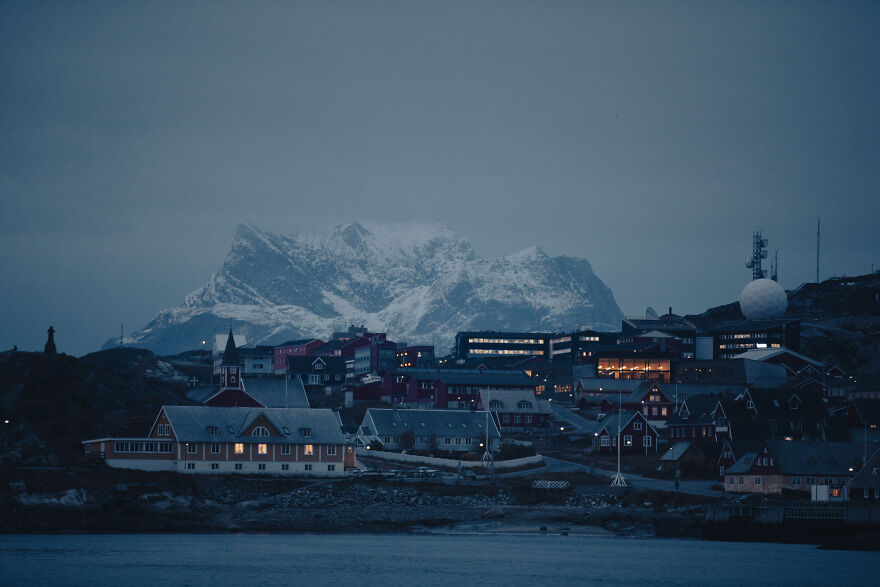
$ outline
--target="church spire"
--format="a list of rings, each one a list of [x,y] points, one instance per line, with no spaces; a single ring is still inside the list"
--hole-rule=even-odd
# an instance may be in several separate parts
[[[230,327],[229,333],[225,349],[223,355],[221,366],[239,366],[239,360],[236,349],[232,328]]]
[[[54,335],[55,331],[54,327],[50,325],[50,328],[47,330],[48,334],[48,339],[44,347],[44,354],[48,356],[55,356],[57,353],[56,347],[54,341]]]
[[[222,382],[223,388],[234,388],[243,389],[243,383],[241,378],[240,365],[233,334],[231,326],[220,366]]]

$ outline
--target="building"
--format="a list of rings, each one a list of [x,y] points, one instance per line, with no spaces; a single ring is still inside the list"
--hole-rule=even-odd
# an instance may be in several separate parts
[[[372,373],[376,375],[396,370],[397,364],[397,347],[396,343],[385,340],[376,340],[367,345],[362,345],[355,349],[353,357],[354,361],[353,375],[356,377]]]
[[[456,334],[454,355],[457,360],[492,357],[518,357],[538,356],[544,358],[549,357],[549,340],[553,335],[548,333],[475,331],[467,331]]]
[[[552,414],[552,410],[548,401],[536,398],[534,391],[520,389],[510,390],[494,389],[496,390],[481,390],[477,410],[482,411],[489,410],[501,432],[523,432],[531,430],[549,428]]]
[[[452,410],[384,409],[369,408],[357,432],[358,443],[368,448],[380,447],[384,450],[415,450],[436,453],[461,453],[468,452],[479,453],[485,451],[487,439],[490,451],[498,451],[501,434],[488,412],[479,412]]]
[[[535,392],[536,382],[521,371],[481,370],[446,370],[437,372],[433,385],[434,405],[435,409],[475,409],[479,399],[479,395],[482,390],[510,389],[525,390]]]
[[[721,450],[718,444],[712,442],[708,443],[689,441],[678,441],[668,448],[660,458],[660,464],[663,471],[668,472],[680,471],[685,476],[690,473],[705,474],[710,474],[716,470],[717,463]]]
[[[242,347],[247,344],[247,337],[243,334],[232,334],[231,326],[229,335],[220,333],[214,335],[212,350],[212,355],[214,367],[213,373],[216,375],[220,374],[221,363],[224,355],[229,346],[228,336],[233,336],[233,344],[235,348]]]
[[[753,493],[765,495],[780,495],[784,492],[798,492],[822,495],[827,491],[828,499],[841,501],[845,499],[845,488],[861,466],[864,450],[857,443],[835,442],[804,442],[779,440],[766,442],[758,452],[746,453],[725,471],[724,480],[725,493]]]
[[[241,380],[241,386],[234,388],[224,388],[220,386],[212,386],[198,387],[187,393],[187,397],[204,405],[214,407],[256,407],[279,408],[309,408],[309,403],[302,380],[297,377],[291,379],[273,376],[267,377],[251,377],[243,376]]]
[[[800,321],[795,319],[782,319],[778,320],[745,320],[718,326],[708,332],[714,339],[714,359],[731,359],[751,349],[778,348],[786,348],[796,351],[800,351]]]
[[[554,335],[550,338],[548,360],[553,361],[563,360],[573,363],[581,363],[590,360],[594,352],[607,345],[616,344],[618,335],[615,333],[611,334],[599,332],[589,329],[574,332]]]
[[[315,350],[324,344],[320,339],[310,338],[287,341],[274,347],[273,360],[273,368],[276,375],[284,374],[286,371],[287,361],[286,356],[311,356]]]
[[[596,353],[597,370],[596,377],[610,379],[631,379],[648,380],[660,382],[670,382],[670,377],[673,354],[664,352],[635,352],[623,350],[619,351],[603,351]]]
[[[639,411],[623,411],[617,416],[609,416],[601,421],[601,427],[594,434],[593,450],[602,453],[617,453],[618,435],[621,443],[620,451],[625,454],[640,454],[657,453],[658,431],[652,426]]]
[[[102,460],[111,467],[155,471],[170,471],[199,474],[261,474],[334,477],[344,475],[346,458],[354,459],[353,451],[345,443],[341,422],[337,414],[328,409],[288,408],[220,408],[200,406],[162,406],[146,437],[140,438],[101,438],[83,441],[84,452],[88,456]]]
[[[396,353],[397,365],[397,369],[431,369],[435,368],[434,353],[434,346],[406,346],[408,347],[399,348]]]
[[[847,487],[847,493],[848,497],[851,501],[880,503],[880,449],[876,449],[868,459],[866,465],[862,467],[849,483]]]
[[[310,357],[296,356],[287,356],[288,375],[291,379],[300,378],[307,391],[311,390],[318,391],[331,392],[345,383],[346,369],[344,358],[337,356],[314,356]]]
[[[628,338],[645,337],[645,333],[655,331],[669,335],[678,339],[677,346],[677,351],[682,358],[694,358],[696,350],[696,336],[697,332],[696,325],[687,319],[672,313],[672,308],[669,308],[669,313],[659,317],[627,317],[622,320],[620,338],[624,340]]]
[[[258,346],[253,348],[247,347],[237,348],[243,375],[274,375],[274,347],[268,346]]]
[[[786,368],[781,365],[755,360],[741,355],[731,359],[721,360],[683,360],[674,362],[672,381],[681,384],[748,386],[772,388],[784,385],[789,381]]]

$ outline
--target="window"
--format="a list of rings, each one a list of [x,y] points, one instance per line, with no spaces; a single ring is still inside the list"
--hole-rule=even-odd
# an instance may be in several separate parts
[[[263,426],[257,426],[259,427],[255,427],[252,433],[252,436],[269,436],[269,432],[267,428]]]
[[[196,468],[196,464],[192,462],[188,462],[186,465],[186,469],[189,470],[193,470]]]
[[[729,484],[731,485],[735,484],[735,479],[732,475],[730,478],[729,476]]]
[[[509,414],[504,414],[502,418],[503,423],[509,423],[510,419],[510,418]]]
[[[311,444],[305,444],[303,448],[303,454],[306,456],[312,456],[313,454],[313,445]],[[311,469],[306,469],[309,470]]]
[[[806,481],[806,485],[815,485],[815,477],[809,476],[807,476],[805,480]]]
[[[207,427],[209,435],[215,436],[219,435],[220,431],[218,426],[209,426]]]
[[[267,444],[261,444],[263,443],[259,444],[258,445],[258,454],[265,455],[267,454]]]
[[[235,443],[234,448],[235,455],[236,454],[243,454],[244,452],[244,447],[243,443]]]
[[[214,470],[218,470],[219,468],[219,464],[217,463],[212,463],[211,465],[211,469]]]
[[[754,479],[754,485],[761,485],[761,478],[760,476],[756,476]]]
[[[326,448],[326,452],[328,456],[332,456],[336,455],[336,446],[334,445],[328,445]]]
[[[743,485],[744,483],[744,479],[741,475],[739,478],[738,476],[738,483],[739,485]]]
[[[526,400],[523,400],[518,403],[518,409],[532,409],[532,403]]]
[[[604,435],[600,437],[600,446],[610,446],[610,437],[606,435]]]
[[[446,445],[450,445],[451,443],[451,438],[449,437],[445,437],[444,442]]]
[[[281,455],[289,455],[291,454],[290,445],[284,444],[286,445],[281,445],[280,451]]]
[[[829,486],[832,485],[832,481],[830,477],[825,477],[824,480],[824,484]]]
[[[220,454],[221,452],[221,444],[219,443],[211,443],[211,454]]]
[[[457,445],[461,445],[462,441],[462,438],[460,437],[456,437],[455,440],[455,444]]]
[[[309,428],[300,428],[300,433],[301,433],[303,437],[311,437],[312,430]]]
[[[642,422],[638,421],[636,422],[634,422],[633,429],[636,430],[641,430],[642,428]]]
[[[651,447],[653,439],[652,436],[646,434],[643,438],[643,442],[642,443],[644,447]]]
[[[311,471],[312,469],[312,464],[305,464],[304,466],[304,470],[307,471]]]
[[[800,486],[801,482],[801,480],[800,476],[792,476],[792,485],[795,486]]]
[[[530,415],[526,415],[525,418],[525,423],[528,424],[532,423],[532,416]]]
[[[327,470],[330,471],[335,471],[335,464],[328,464],[328,466]]]
[[[262,463],[258,465],[258,470],[266,470],[266,465],[263,463]]]
[[[281,468],[283,472],[289,470],[289,464],[282,464]]]
[[[234,469],[237,470],[241,470],[243,469],[243,465],[241,463],[237,463],[234,465]]]
[[[628,447],[632,446],[632,436],[630,435],[624,435],[624,446]]]
[[[660,415],[665,417],[666,415],[667,417],[667,408],[665,407],[661,407]]]
[[[193,443],[187,443],[186,447],[187,449],[186,453],[191,454],[196,454],[198,450],[198,448],[197,444]]]
[[[520,414],[515,414],[514,417],[514,423],[519,424],[517,423],[521,423],[521,418]]]

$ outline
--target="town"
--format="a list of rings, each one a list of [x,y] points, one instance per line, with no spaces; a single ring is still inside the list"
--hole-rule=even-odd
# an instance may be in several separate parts
[[[212,352],[166,359],[185,380],[192,405],[163,405],[144,436],[88,438],[82,442],[84,456],[112,467],[200,475],[255,475],[327,478],[362,477],[390,472],[398,476],[435,476],[475,482],[511,471],[531,470],[537,478],[560,462],[613,474],[614,483],[627,485],[627,477],[656,480],[656,487],[687,491],[691,485],[722,495],[816,503],[880,503],[880,392],[876,378],[850,371],[851,366],[812,358],[802,350],[801,330],[816,326],[784,314],[791,298],[822,295],[829,288],[845,289],[867,314],[880,312],[876,275],[806,284],[788,296],[773,280],[760,278],[752,282],[783,298],[782,305],[750,308],[745,291],[738,307],[721,315],[685,318],[670,311],[623,318],[618,332],[600,332],[586,328],[566,333],[470,331],[457,333],[452,354],[438,357],[433,346],[410,346],[355,325],[324,340],[315,338],[252,346],[232,330],[214,335]],[[45,353],[55,353],[51,329]],[[880,519],[876,509],[864,521]]]

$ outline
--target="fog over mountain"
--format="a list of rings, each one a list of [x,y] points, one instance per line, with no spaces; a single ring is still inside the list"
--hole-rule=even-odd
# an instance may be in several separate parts
[[[617,329],[622,315],[609,288],[595,275],[587,259],[563,256],[551,257],[537,246],[500,258],[479,258],[467,240],[442,225],[419,223],[380,224],[357,222],[336,226],[324,232],[300,232],[290,236],[274,234],[245,223],[238,226],[231,249],[219,270],[201,287],[187,296],[182,306],[161,310],[145,327],[126,338],[125,344],[148,348],[162,355],[198,348],[215,333],[226,331],[231,323],[236,331],[246,333],[249,342],[270,344],[303,337],[327,338],[333,332],[352,324],[365,325],[369,330],[387,332],[390,338],[399,342],[435,344],[441,354],[450,348],[456,332],[463,330],[514,330],[561,331],[586,326],[598,329]],[[111,339],[106,346],[118,345],[118,339]]]

